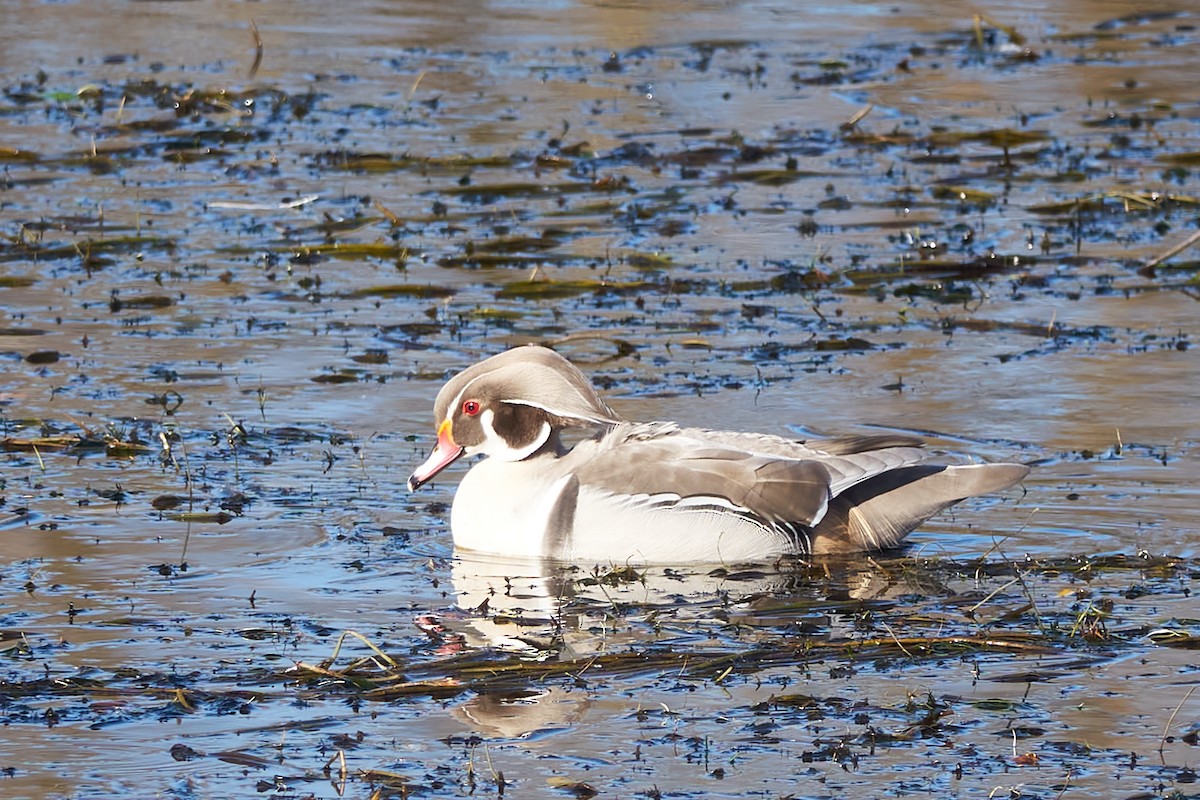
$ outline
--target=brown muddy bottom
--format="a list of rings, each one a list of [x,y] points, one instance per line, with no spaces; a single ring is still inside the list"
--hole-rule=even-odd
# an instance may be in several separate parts
[[[18,3],[0,29],[0,305],[0,720],[0,796],[17,797],[793,796],[1197,797],[1200,465],[1196,446],[1198,251],[1186,245],[1198,218],[1197,14],[1186,4],[1093,3],[1081,10],[1008,2],[977,19],[960,4],[827,7],[757,3],[636,6],[490,4],[72,3]],[[447,375],[501,348],[536,340],[578,361],[625,416],[804,436],[916,431],[946,452],[1035,465],[1023,489],[965,504],[918,531],[907,551],[844,561],[647,569],[472,561],[454,556],[447,523],[455,476],[410,497],[403,482],[431,445],[432,398]]]

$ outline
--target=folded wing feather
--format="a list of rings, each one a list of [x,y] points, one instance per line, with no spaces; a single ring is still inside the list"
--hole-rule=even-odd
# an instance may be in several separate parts
[[[963,499],[1004,489],[1023,479],[1029,468],[1011,464],[948,466],[921,463],[926,456],[919,439],[889,435],[800,443],[777,437],[749,434],[695,435],[670,423],[621,423],[598,452],[585,445],[578,450],[583,459],[577,470],[580,482],[620,495],[637,496],[658,504],[671,497],[693,505],[712,497],[714,503],[744,509],[768,525],[787,530],[799,526],[812,529],[811,548],[818,553],[884,549],[898,545],[908,533],[939,511]]]

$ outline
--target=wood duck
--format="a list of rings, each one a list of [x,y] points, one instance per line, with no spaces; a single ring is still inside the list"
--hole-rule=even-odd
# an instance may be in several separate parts
[[[1029,467],[1013,463],[950,465],[931,463],[920,438],[890,434],[801,441],[770,435],[683,427],[671,422],[629,422],[611,409],[580,370],[553,350],[533,345],[514,348],[469,367],[446,383],[435,398],[436,446],[407,481],[412,492],[464,455],[486,455],[462,479],[451,508],[451,527],[457,548],[498,555],[545,558],[571,562],[656,564],[766,562],[786,554],[823,554],[881,550],[898,546],[907,534],[938,512],[966,498],[1007,489],[1027,476]],[[562,433],[573,429],[584,435],[572,445],[563,442]]]

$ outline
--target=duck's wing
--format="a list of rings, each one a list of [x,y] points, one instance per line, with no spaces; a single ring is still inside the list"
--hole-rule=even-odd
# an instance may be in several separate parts
[[[965,498],[1006,488],[1022,479],[1029,469],[1021,465],[1005,464],[952,467],[922,463],[926,455],[916,438],[895,436],[870,436],[803,444],[776,437],[680,429],[670,424],[638,424],[624,423],[596,442],[583,443],[567,456],[581,490],[603,492],[649,512],[668,508],[721,510],[751,520],[792,540],[796,548],[820,553],[885,549],[899,544],[908,533],[937,512]]]
[[[751,518],[766,526],[800,525],[808,528],[824,517],[830,497],[831,473],[821,462],[757,454],[694,435],[671,424],[622,424],[598,441],[580,443],[563,460],[580,484],[580,490],[604,493],[618,499],[626,506],[641,506],[649,512],[667,509],[710,509]]]
[[[709,430],[697,428],[680,428],[679,434],[750,453],[797,459],[854,454],[897,447],[922,448],[925,443],[918,437],[896,434],[863,435],[828,439],[799,440],[767,434]],[[652,423],[651,426],[664,426],[670,423]]]
[[[762,434],[681,430],[681,434],[701,434],[703,439],[765,455],[817,461],[828,470],[830,498],[825,514],[813,523],[810,547],[815,553],[852,552],[887,549],[898,546],[909,533],[938,512],[966,498],[1001,491],[1019,483],[1030,471],[1025,465],[1007,463],[954,466],[927,463],[923,440],[909,435],[887,434],[800,441]]]
[[[851,487],[874,476],[919,462],[925,454],[916,446],[895,446],[873,449],[843,446],[843,454],[819,451],[780,438],[682,429],[668,423],[632,424],[620,425],[598,441],[582,443],[567,457],[571,470],[583,488],[599,490],[649,508],[720,508],[762,521],[765,525],[812,528],[825,517],[830,501]]]

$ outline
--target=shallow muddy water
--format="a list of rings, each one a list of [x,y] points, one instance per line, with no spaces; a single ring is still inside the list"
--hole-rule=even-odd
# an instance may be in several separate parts
[[[1151,263],[1194,233],[1200,210],[1200,106],[1195,89],[1200,18],[1188,3],[937,4],[685,3],[286,3],[9,3],[0,32],[0,666],[0,796],[7,797],[758,797],[1197,797],[1200,463],[1197,247]],[[847,561],[648,569],[482,562],[454,556],[447,519],[457,473],[410,496],[403,482],[431,445],[432,398],[448,375],[511,344],[548,343],[581,364],[623,415],[802,436],[915,431],[952,455],[1034,464],[1023,488],[964,504],[917,531],[906,551]]]

